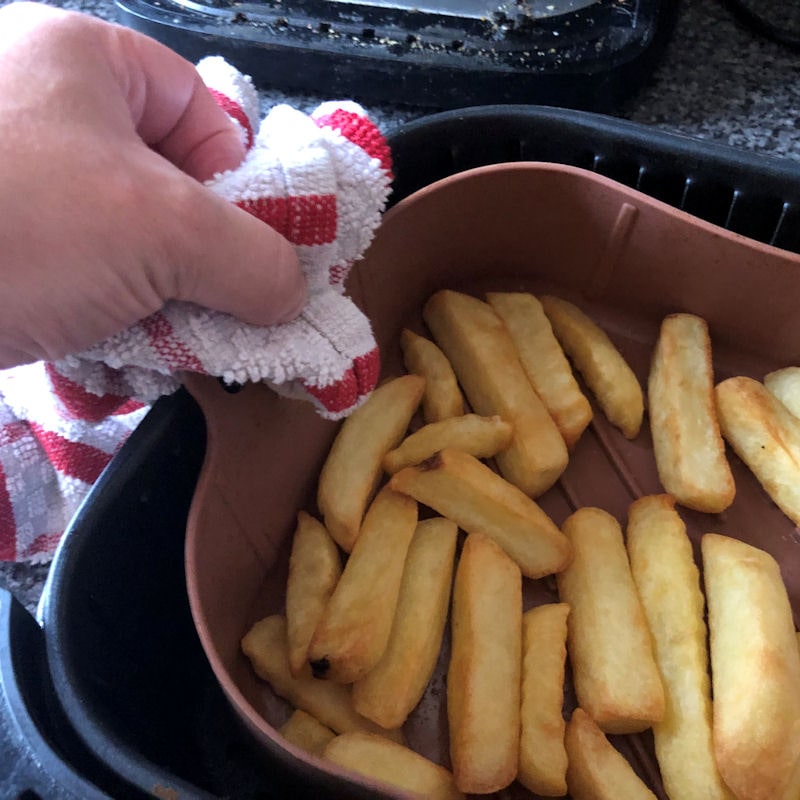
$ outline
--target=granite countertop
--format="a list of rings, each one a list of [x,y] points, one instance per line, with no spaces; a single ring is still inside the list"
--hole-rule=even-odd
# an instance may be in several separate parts
[[[800,161],[800,56],[778,45],[762,40],[736,24],[721,0],[683,0],[676,30],[665,55],[647,87],[617,113],[622,117],[668,131],[725,144],[748,151]],[[0,586],[8,587],[30,610],[34,610],[48,572],[47,565],[0,564]],[[426,110],[378,105],[366,105],[374,120],[388,133],[410,120],[431,112]],[[117,19],[112,0],[65,0],[52,4],[79,10],[110,20]],[[276,90],[262,90],[262,103],[267,107],[279,102],[286,102],[307,111],[328,96],[288,95]],[[785,14],[799,16],[795,0],[784,0]],[[773,13],[778,14],[782,3],[770,3]]]

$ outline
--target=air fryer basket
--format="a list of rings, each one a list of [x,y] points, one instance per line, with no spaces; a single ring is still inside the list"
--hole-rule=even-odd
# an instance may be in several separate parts
[[[117,786],[109,787],[102,773],[91,777],[117,798],[148,796],[266,798],[316,796],[312,787],[293,784],[277,765],[264,763],[234,719],[205,659],[193,629],[186,594],[182,559],[184,531],[194,483],[203,459],[205,432],[202,415],[185,390],[158,403],[109,467],[73,523],[53,565],[43,611],[47,653],[57,695],[73,728],[98,760],[115,773]],[[609,118],[544,108],[495,106],[440,114],[406,125],[391,138],[396,174],[394,201],[433,181],[468,168],[504,161],[539,160],[589,168],[737,233],[799,253],[800,173],[795,165],[665,133]]]

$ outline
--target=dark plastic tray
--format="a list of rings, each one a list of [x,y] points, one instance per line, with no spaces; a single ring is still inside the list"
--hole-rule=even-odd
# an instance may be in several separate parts
[[[540,20],[524,14],[526,3],[515,0],[498,0],[486,15],[451,15],[425,9],[434,4],[402,2],[395,9],[370,0],[197,0],[116,0],[121,22],[158,39],[194,62],[208,53],[222,54],[261,86],[352,98],[364,103],[379,102],[445,109],[490,103],[537,103],[607,113],[617,109],[645,85],[674,30],[678,8],[677,0],[600,0],[588,7]],[[554,7],[565,6],[563,0],[553,0]]]
[[[54,562],[43,608],[46,653],[59,713],[37,715],[36,728],[52,740],[47,726],[63,717],[91,757],[77,760],[70,752],[56,752],[70,769],[84,769],[84,777],[115,798],[176,797],[257,799],[319,797],[313,786],[299,786],[252,748],[216,684],[194,630],[185,591],[183,563],[184,529],[194,486],[204,455],[205,429],[201,412],[184,390],[158,402],[103,475],[72,524]],[[543,160],[591,168],[736,232],[798,252],[798,205],[800,201],[800,169],[791,162],[751,155],[603,117],[543,108],[501,106],[440,114],[408,125],[391,138],[397,173],[394,201],[438,178],[482,164],[519,160]],[[72,798],[73,794],[38,793],[23,775],[14,788],[21,797]],[[23,704],[33,705],[34,687],[22,684]]]

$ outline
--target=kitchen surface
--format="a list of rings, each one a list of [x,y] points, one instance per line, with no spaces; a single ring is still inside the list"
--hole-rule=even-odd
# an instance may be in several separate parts
[[[279,560],[265,580],[263,558],[253,559],[253,541],[288,554],[278,538],[305,501],[298,496],[322,442],[320,416],[253,385],[225,394],[214,380],[161,399],[105,474],[54,564],[0,564],[0,763],[14,766],[0,775],[0,797],[96,800],[188,797],[204,800],[337,796],[374,800],[375,791],[325,769],[298,770],[298,757],[275,741],[273,729],[288,711],[244,664],[239,635],[255,610],[284,604],[286,563]],[[534,107],[546,98],[531,95],[529,109],[458,112],[420,126],[418,122],[439,109],[421,92],[418,104],[396,102],[422,84],[403,80],[353,82],[373,91],[359,100],[395,147],[395,197],[468,167],[520,159],[589,167],[571,192],[541,179],[560,168],[531,164],[503,168],[502,192],[483,182],[491,171],[462,175],[434,203],[386,217],[358,282],[384,361],[391,369],[392,316],[404,319],[416,279],[447,285],[507,254],[495,241],[500,233],[513,243],[507,274],[520,281],[529,269],[560,282],[600,253],[594,279],[640,289],[644,307],[685,308],[703,316],[724,310],[723,330],[737,330],[744,366],[733,365],[734,344],[722,349],[734,376],[754,372],[753,354],[797,363],[796,263],[800,253],[800,48],[768,40],[733,16],[732,5],[753,2],[783,34],[800,42],[800,3],[790,0],[675,0],[676,24],[653,72],[626,69],[627,100],[610,112],[617,120]],[[647,442],[617,437],[602,418],[554,496],[543,499],[545,513],[561,520],[570,509],[598,505],[621,520],[632,498],[652,493],[659,484]],[[546,9],[571,4],[583,10],[582,44],[584,55],[619,42],[621,26],[591,30],[597,20],[629,16],[628,30],[646,28],[643,8],[667,8],[669,0],[437,0],[448,8]],[[795,556],[799,530],[737,465],[737,518],[750,536],[773,535],[768,549],[783,568],[795,616],[800,572]],[[322,101],[344,98],[331,84],[348,70],[326,69],[301,47],[282,73],[295,87],[258,85],[262,112],[282,102],[309,113]],[[172,0],[118,0],[180,21],[200,7],[244,31],[262,8],[331,10],[327,0]],[[410,746],[442,763],[445,675],[443,658],[405,729]],[[668,796],[646,731],[626,741],[628,761],[661,800]],[[55,0],[55,4],[110,20],[122,18],[114,0]],[[365,3],[417,13],[432,0],[338,0],[339,14]],[[641,378],[653,354],[626,327],[625,344]],[[428,85],[452,99],[477,88],[462,76],[448,87],[436,76]],[[321,22],[312,22],[299,40],[325,44]],[[708,530],[704,515],[686,513],[691,537]],[[445,250],[416,259],[417,242],[447,243]],[[240,474],[243,467],[271,490],[254,493]],[[204,456],[216,480],[196,482]],[[539,182],[521,185],[510,173],[532,173]],[[498,794],[509,799],[522,796],[521,782]],[[795,653],[794,629],[786,624],[789,651]],[[422,224],[410,230],[394,222],[409,218]],[[556,591],[546,580],[526,589]],[[426,66],[414,74],[424,86]],[[594,476],[611,476],[601,488]],[[285,52],[274,48],[271,65]],[[319,80],[313,91],[296,89]]]
[[[697,137],[770,157],[800,161],[800,55],[782,45],[765,40],[738,23],[722,0],[685,0],[680,5],[676,29],[659,64],[646,87],[615,113],[620,117],[691,137]],[[29,610],[34,611],[48,572],[48,565],[0,564],[0,585],[9,589]],[[387,134],[407,122],[432,112],[429,108],[364,103],[374,119]],[[264,109],[282,101],[308,112],[321,100],[332,99],[321,85],[318,94],[289,95],[276,88],[262,88],[260,93]],[[68,1],[57,5],[86,12],[112,21],[118,17],[114,3],[103,0]],[[770,14],[779,27],[791,18],[798,26],[800,13],[792,0],[767,4]]]

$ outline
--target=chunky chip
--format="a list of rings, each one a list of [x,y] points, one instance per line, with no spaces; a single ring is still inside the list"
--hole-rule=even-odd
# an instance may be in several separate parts
[[[431,423],[461,415],[464,410],[464,400],[453,369],[444,353],[434,342],[405,328],[401,334],[400,341],[405,366],[409,373],[420,375],[425,379],[425,390],[422,400],[422,413],[425,423]]]
[[[764,384],[768,390],[788,408],[794,416],[800,418],[800,367],[791,366],[768,373],[763,380]]]
[[[675,509],[673,498],[668,495],[640,497],[629,509],[626,539],[633,577],[652,633],[655,655],[665,692],[665,710],[663,719],[653,723],[655,750],[667,796],[689,800],[733,800],[733,796],[722,780],[715,760],[712,739],[712,707],[704,597],[701,590],[699,573],[685,525]]]
[[[326,746],[337,734],[311,715],[297,708],[284,724],[278,728],[279,733],[289,742],[313,755],[321,756]]]
[[[293,675],[298,676],[307,668],[307,653],[310,640],[342,572],[341,558],[337,546],[321,523],[306,512],[300,510],[297,517],[297,524],[293,539],[286,590],[286,613],[290,668]]]
[[[457,788],[450,772],[407,747],[376,735],[360,733],[347,733],[334,738],[326,747],[323,755],[326,760],[371,779],[382,782],[422,800],[463,800],[464,795]]]
[[[561,797],[567,793],[566,775],[567,755],[564,742],[565,722],[563,715],[568,605],[564,603],[547,603],[530,609],[523,614],[523,655],[520,754],[518,781],[533,793],[547,797]]]
[[[249,660],[256,674],[270,685],[275,694],[287,700],[294,708],[303,710],[337,733],[360,731],[380,734],[400,742],[404,741],[401,730],[387,731],[358,714],[354,709],[349,688],[333,682],[319,680],[313,677],[309,667],[302,676],[296,677],[291,674],[289,667],[285,616],[271,615],[255,623],[241,641],[242,650]]]
[[[648,385],[648,410],[656,464],[662,485],[680,504],[699,511],[718,513],[729,507],[735,497],[735,484],[725,453],[725,445],[719,429],[715,404],[711,343],[706,322],[699,317],[689,314],[672,314],[663,320],[651,364]]]
[[[409,495],[455,523],[469,533],[482,533],[494,539],[516,562],[526,577],[538,578],[564,569],[572,557],[572,550],[568,540],[536,502],[476,458],[459,450],[445,449],[422,464],[404,469],[394,475],[389,484],[395,490]]]
[[[630,764],[610,742],[588,713],[576,707],[566,728],[565,742],[568,756],[567,782],[570,795],[574,800],[656,800],[656,796],[636,774]]]
[[[722,777],[739,800],[770,800],[784,796],[800,754],[800,662],[791,607],[778,563],[768,553],[732,537],[711,533],[702,536],[701,545],[708,612],[713,693],[713,739],[715,756]]]
[[[499,417],[483,417],[473,414],[465,414],[423,426],[405,438],[398,447],[388,453],[382,462],[386,473],[393,474],[405,467],[418,464],[445,448],[454,448],[468,453],[478,458],[489,458],[508,447],[513,435],[512,426]]]
[[[408,551],[397,605],[387,648],[377,665],[353,685],[353,703],[358,712],[382,726],[390,729],[400,727],[420,700],[434,670],[439,655],[448,614],[458,528],[453,522],[440,517],[433,517],[419,522]]]
[[[579,387],[569,363],[539,300],[533,294],[521,292],[491,292],[486,295],[488,302],[505,323],[516,346],[524,369],[537,393],[553,418],[568,447],[572,448],[592,419],[593,413],[590,403]]]
[[[378,663],[388,643],[407,553],[418,519],[417,503],[411,498],[384,486],[378,493],[365,516],[361,532],[345,565],[343,572],[315,630],[308,648],[308,658],[315,676],[343,683],[350,683],[362,677]]]
[[[552,486],[565,469],[568,461],[567,447],[555,423],[533,388],[523,368],[513,341],[504,323],[486,302],[462,293],[445,290],[434,294],[424,306],[423,317],[437,343],[447,356],[474,412],[489,417],[497,415],[513,426],[513,436],[510,445],[495,457],[501,475],[529,495],[536,498]]]
[[[564,350],[584,379],[609,421],[621,430],[626,438],[633,439],[638,435],[643,420],[644,404],[643,392],[637,378],[617,348],[601,328],[575,305],[563,299],[551,296],[541,296],[539,299],[551,324],[556,337]]]
[[[599,508],[585,507],[576,511],[563,523],[562,530],[573,546],[574,556],[572,563],[556,577],[560,599],[569,604],[568,649],[578,703],[606,733],[632,733],[647,729],[664,715],[664,691],[654,657],[650,632],[633,579],[620,526],[615,518]]]
[[[522,582],[519,568],[491,538],[478,534],[470,534],[465,541],[456,571],[453,593],[451,628],[452,646],[447,678],[447,706],[450,740],[450,754],[457,786],[462,792],[484,794],[502,790],[516,778],[519,757],[522,620]]]
[[[420,403],[425,387],[425,379],[416,375],[406,375],[385,382],[374,391],[367,400],[342,423],[321,472],[318,485],[317,503],[327,530],[344,551],[350,552],[358,535],[365,511],[380,481],[384,456],[399,443]]]
[[[773,501],[796,525],[800,525],[800,420],[796,417],[758,381],[747,377],[734,377],[723,381],[715,387],[717,410],[723,436],[750,469]]]

